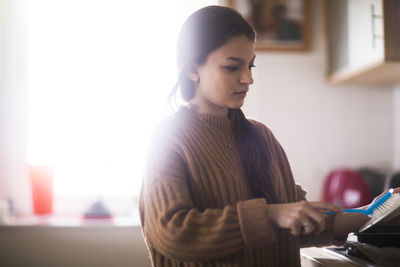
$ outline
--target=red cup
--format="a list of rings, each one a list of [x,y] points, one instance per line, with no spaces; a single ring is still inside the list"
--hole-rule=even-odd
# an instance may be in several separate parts
[[[34,214],[39,215],[48,215],[52,213],[53,199],[53,184],[54,166],[29,166],[29,173],[31,184],[32,193],[33,207]]]

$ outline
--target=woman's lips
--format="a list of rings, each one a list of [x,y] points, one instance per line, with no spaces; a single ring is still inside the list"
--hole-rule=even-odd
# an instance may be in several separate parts
[[[241,91],[240,92],[236,92],[233,94],[242,98],[246,97],[247,91]]]

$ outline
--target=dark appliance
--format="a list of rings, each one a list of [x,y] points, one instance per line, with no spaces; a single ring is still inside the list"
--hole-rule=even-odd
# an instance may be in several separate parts
[[[327,248],[332,252],[333,252],[345,257],[356,266],[387,267],[400,267],[400,216],[397,216],[389,221],[381,221],[374,225],[373,224],[361,232],[353,233],[345,244],[341,247]]]

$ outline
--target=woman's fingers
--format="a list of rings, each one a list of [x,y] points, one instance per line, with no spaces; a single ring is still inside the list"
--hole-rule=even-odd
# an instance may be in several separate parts
[[[325,227],[325,218],[324,214],[320,212],[320,209],[324,206],[319,203],[311,203],[306,201],[302,201],[298,203],[300,207],[298,212],[301,217],[300,220],[306,224],[307,225],[311,223],[313,225],[311,226],[307,226],[307,229],[302,232],[309,233],[313,231],[317,228],[317,232],[321,232]]]
[[[400,195],[400,187],[398,187],[394,189],[393,193],[399,193]]]
[[[305,232],[310,233],[316,229],[317,228],[316,234],[318,234],[322,232],[325,228],[326,224],[325,217],[324,213],[321,213],[321,209],[323,211],[329,211],[342,212],[343,210],[342,208],[328,203],[316,201],[312,202],[303,201],[305,202],[300,202],[304,205],[304,209],[303,211],[309,220],[311,219],[313,226],[311,231],[307,231]]]
[[[295,221],[291,223],[289,228],[292,235],[293,235],[297,236],[301,234],[301,222],[298,220]]]
[[[307,210],[307,215],[312,219],[314,223],[317,228],[317,234],[318,234],[324,230],[326,225],[325,219],[325,215],[318,210],[318,211],[311,207],[310,206]]]
[[[301,202],[282,204],[275,204],[267,205],[269,218],[279,227],[289,230],[292,235],[305,235],[314,232],[318,233],[322,232],[325,227],[325,215],[320,210],[327,211],[341,212],[344,209],[324,202],[315,202],[299,201]]]
[[[312,232],[317,228],[320,230],[325,228],[325,219],[323,215],[319,212],[315,210],[310,205],[307,201],[302,201],[297,203],[297,208],[293,215],[293,220],[291,230],[292,234],[296,235],[300,235],[300,234],[304,235],[308,234]]]
[[[315,226],[313,222],[309,218],[309,217],[306,212],[300,212],[298,216],[299,218],[295,221],[297,221],[296,230],[296,235],[305,235],[311,233],[315,228]]]
[[[314,223],[308,220],[308,221],[302,223],[301,228],[301,234],[306,235],[312,233],[315,229],[316,228]]]
[[[328,203],[317,201],[310,201],[312,202],[308,202],[311,207],[320,211],[327,211],[342,212],[343,210],[343,208]]]

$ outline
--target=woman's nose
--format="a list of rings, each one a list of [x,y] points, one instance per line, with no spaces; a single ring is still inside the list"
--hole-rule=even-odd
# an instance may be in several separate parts
[[[247,85],[253,84],[254,81],[252,75],[252,71],[250,70],[246,70],[242,75],[240,79],[240,83],[245,84],[249,84]]]

